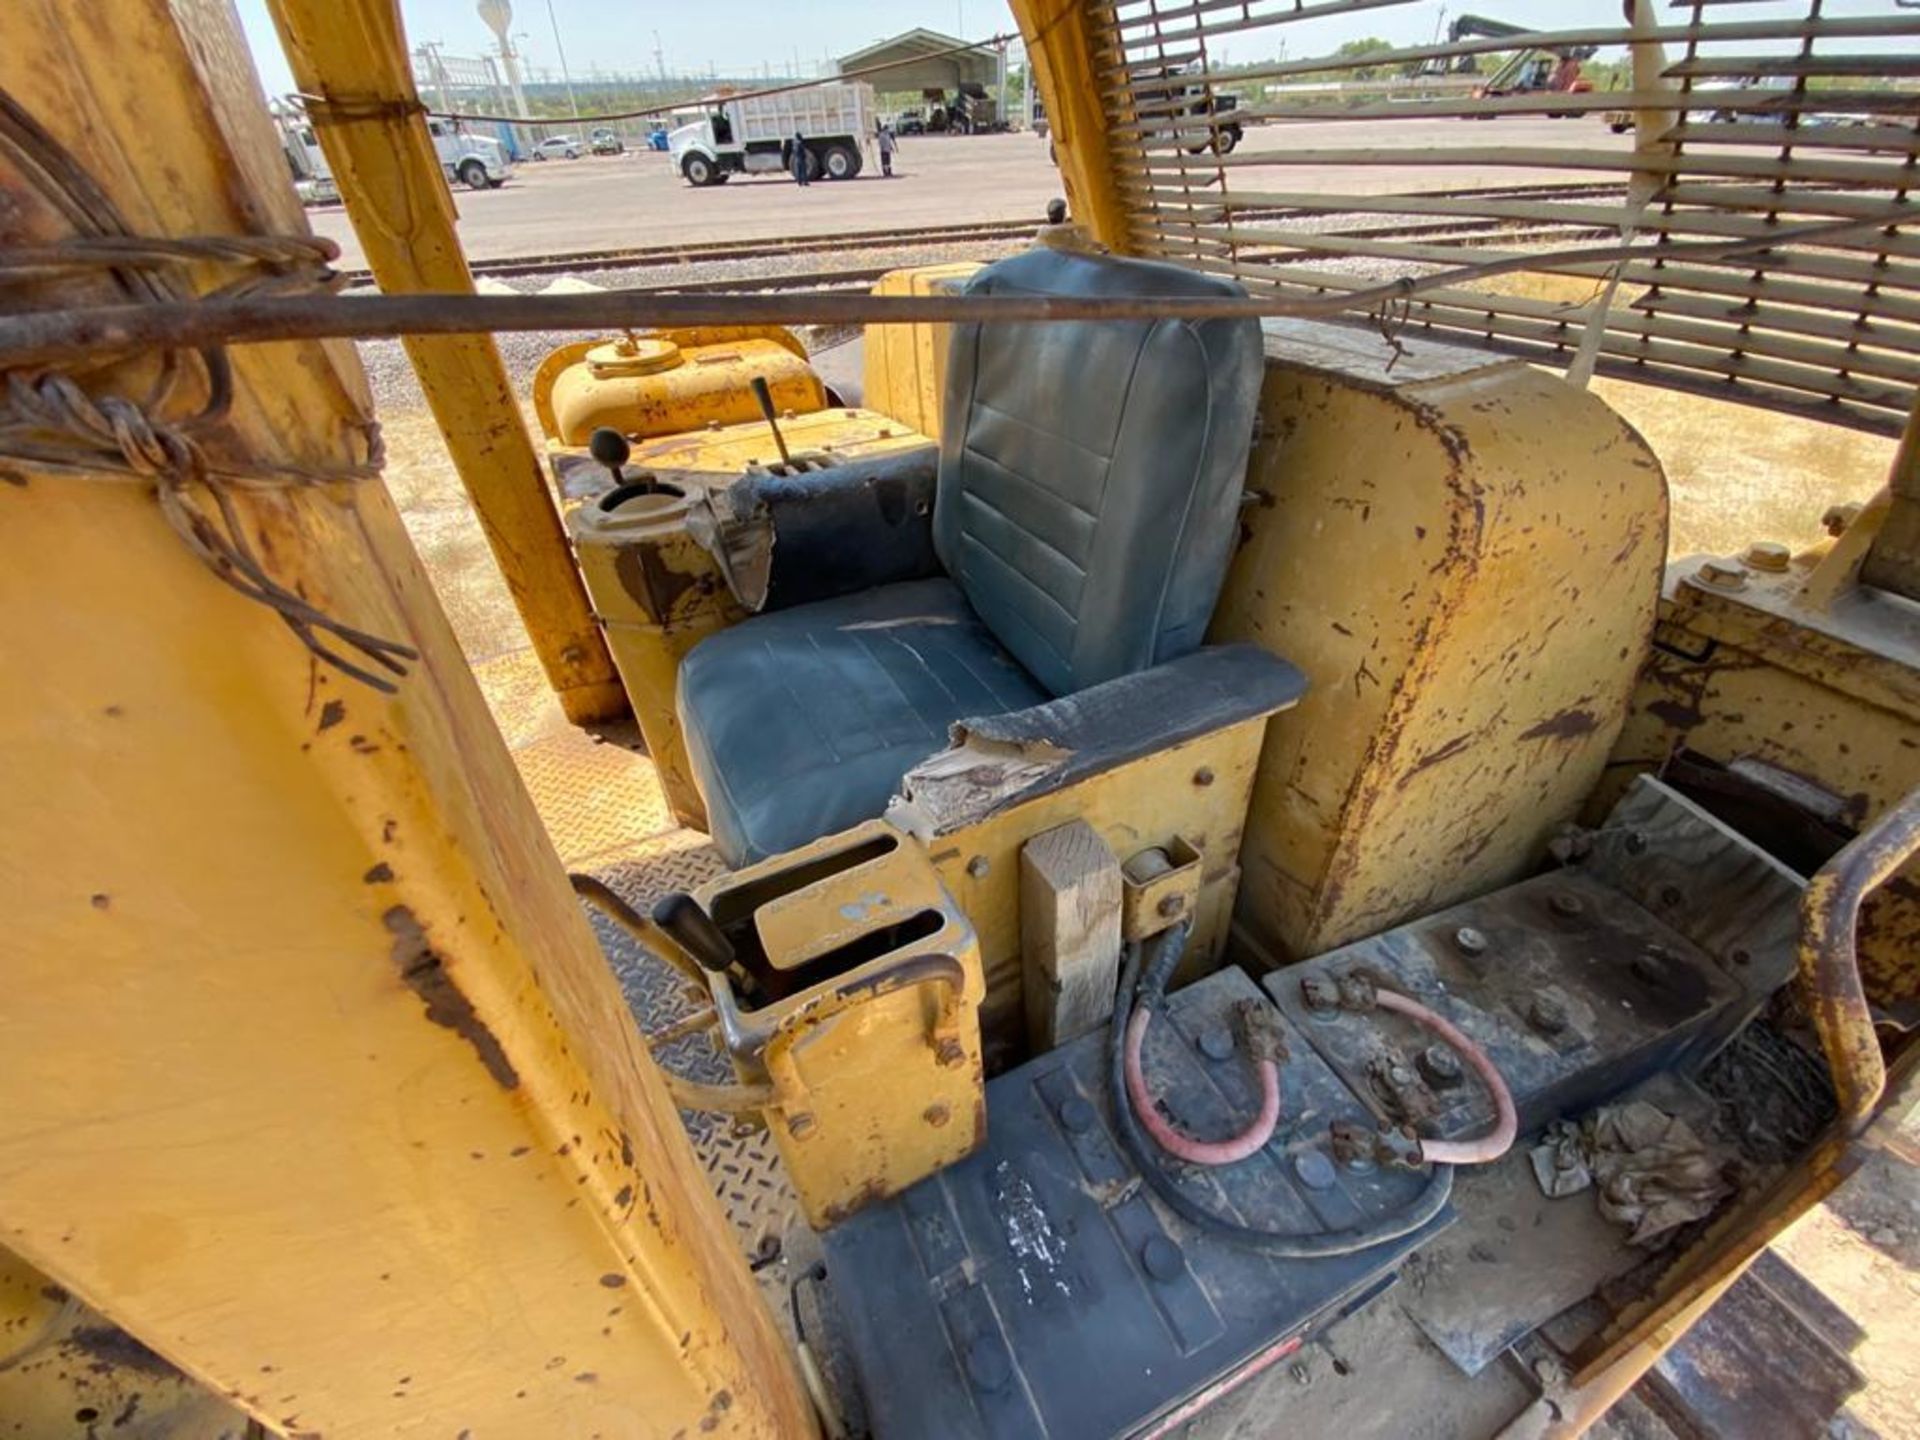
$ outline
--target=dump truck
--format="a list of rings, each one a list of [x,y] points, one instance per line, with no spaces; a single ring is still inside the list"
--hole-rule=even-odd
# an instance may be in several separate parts
[[[798,135],[804,148],[810,177],[834,180],[855,179],[864,168],[876,123],[872,85],[859,81],[825,84],[807,89],[711,98],[702,117],[669,132],[669,152],[673,162],[690,184],[700,187],[723,183],[734,174],[793,172],[792,148]]]
[[[0,319],[0,830],[9,922],[0,962],[0,1419],[25,1436],[1125,1437],[1343,1433],[1573,1437],[1635,1393],[1690,1435],[1818,1434],[1860,1379],[1833,1311],[1769,1246],[1894,1137],[1920,1065],[1920,350],[1910,306],[1916,93],[1863,79],[1848,37],[1920,38],[1905,6],[1673,25],[1650,0],[1583,34],[1634,55],[1629,109],[1676,118],[1846,105],[1878,117],[1870,148],[1821,147],[1776,124],[1711,123],[1711,146],[1485,150],[1443,124],[1429,152],[1363,144],[1374,121],[1541,112],[1588,96],[1449,94],[1341,110],[1344,144],[1191,156],[1192,132],[1150,120],[1167,54],[1287,44],[1337,76],[1344,15],[1380,0],[1254,10],[1013,0],[1056,139],[1064,197],[1010,255],[895,271],[867,292],[475,295],[392,0],[270,0],[278,34],[381,292],[336,296],[333,245],[311,234],[228,7],[99,0],[81,28],[48,3],[13,18],[1,57],[10,280]],[[1857,461],[1850,501],[1804,522],[1743,516],[1708,553],[1675,553],[1666,456],[1595,380],[1794,418]],[[470,662],[447,615],[472,584],[421,562],[353,341],[403,338],[525,646]],[[863,403],[831,394],[797,328],[863,326]],[[1398,177],[1321,193],[1283,177],[1332,155]],[[1724,85],[1791,39],[1792,94]],[[524,377],[506,371],[502,333],[566,336]],[[1688,457],[1694,485],[1753,469],[1712,449]],[[1439,195],[1407,155],[1481,172]],[[1575,153],[1589,183],[1533,183]]]

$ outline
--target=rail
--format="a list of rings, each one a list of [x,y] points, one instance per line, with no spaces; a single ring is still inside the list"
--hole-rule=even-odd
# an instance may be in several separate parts
[[[1868,896],[1920,851],[1920,789],[1914,790],[1832,858],[1813,877],[1802,899],[1799,971],[1811,1017],[1826,1055],[1839,1105],[1839,1125],[1850,1137],[1864,1131],[1885,1089],[1887,1072],[1857,962],[1855,938],[1862,905]]]

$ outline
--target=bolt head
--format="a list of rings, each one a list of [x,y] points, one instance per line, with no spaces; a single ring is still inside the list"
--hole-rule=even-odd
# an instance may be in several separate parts
[[[923,1119],[925,1123],[934,1128],[942,1128],[949,1122],[950,1114],[949,1108],[944,1104],[936,1103],[927,1107],[923,1114]]]
[[[977,880],[986,876],[990,869],[990,861],[983,855],[975,855],[967,862],[966,871],[969,876]]]
[[[1552,997],[1543,995],[1536,998],[1529,1009],[1529,1022],[1534,1028],[1547,1035],[1554,1035],[1563,1032],[1568,1027],[1569,1017],[1563,1004]]]
[[[1450,1048],[1443,1045],[1433,1044],[1422,1051],[1417,1063],[1422,1074],[1429,1083],[1437,1087],[1448,1087],[1459,1083],[1463,1076],[1462,1064],[1458,1057]]]
[[[817,1130],[817,1120],[812,1114],[803,1112],[789,1117],[787,1123],[787,1129],[790,1136],[797,1140],[804,1140]]]
[[[1092,1130],[1097,1120],[1097,1115],[1091,1103],[1079,1096],[1071,1096],[1060,1106],[1059,1115],[1062,1123],[1069,1132],[1076,1134],[1084,1134]]]
[[[1707,587],[1728,592],[1735,592],[1745,589],[1749,571],[1740,561],[1731,559],[1709,559],[1701,564],[1695,573],[1695,578]]]
[[[1770,573],[1783,573],[1788,570],[1791,559],[1791,551],[1787,545],[1771,541],[1762,541],[1751,544],[1744,557],[1746,565],[1752,570]]]
[[[1194,771],[1193,782],[1195,786],[1204,788],[1213,784],[1216,778],[1214,770],[1210,767],[1203,766]]]
[[[1454,934],[1454,945],[1463,954],[1476,957],[1485,954],[1488,948],[1488,941],[1484,933],[1473,927],[1460,927]]]
[[[1555,915],[1565,918],[1574,918],[1584,913],[1585,905],[1581,897],[1571,891],[1556,891],[1549,897],[1549,907]]]
[[[949,1037],[939,1041],[935,1053],[937,1063],[946,1068],[954,1068],[963,1063],[966,1057],[964,1049],[958,1040]]]
[[[1167,918],[1172,918],[1180,914],[1185,907],[1185,896],[1178,894],[1169,894],[1161,899],[1157,907],[1158,915]]]

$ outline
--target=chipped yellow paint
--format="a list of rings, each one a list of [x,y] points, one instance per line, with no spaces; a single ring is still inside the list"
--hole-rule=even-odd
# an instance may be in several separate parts
[[[1797,562],[1787,573],[1749,572],[1739,592],[1717,591],[1695,579],[1703,557],[1690,557],[1671,566],[1654,651],[1638,683],[1608,774],[1586,810],[1596,820],[1635,774],[1656,769],[1681,745],[1721,764],[1746,759],[1777,767],[1829,792],[1838,801],[1838,823],[1853,831],[1863,830],[1920,785],[1920,633],[1901,603],[1849,585],[1822,604],[1807,604],[1808,591],[1825,596],[1824,569]],[[1858,932],[1858,955],[1869,998],[1886,1005],[1920,998],[1920,864],[1910,864],[1867,901]]]
[[[548,438],[564,446],[585,446],[594,428],[611,427],[631,439],[644,439],[748,422],[761,413],[750,380],[765,379],[776,414],[796,417],[826,407],[826,391],[796,338],[778,327],[713,329],[665,329],[570,343],[552,351],[535,372],[531,388],[536,413]]]
[[[0,487],[0,835],[11,926],[0,963],[0,1218],[10,1250],[277,1435],[419,1435],[807,1435],[813,1424],[794,1371],[383,485],[273,485],[274,467],[343,464],[361,453],[366,384],[351,346],[298,344],[234,348],[231,409],[199,432],[230,469],[264,482],[232,487],[233,513],[265,566],[327,613],[418,649],[410,673],[386,696],[316,664],[276,614],[219,583],[166,523],[149,484],[27,466],[25,483]],[[306,233],[229,6],[216,0],[31,0],[32,16],[10,15],[0,85],[64,143],[137,235]],[[28,233],[64,234],[67,214],[16,172],[6,191]],[[96,366],[83,377],[95,394],[145,398],[152,373]],[[193,279],[208,289],[247,274],[207,265]],[[186,358],[178,406],[196,405],[197,370]]]
[[[1240,545],[1209,638],[1257,643],[1301,666],[1311,683],[1304,701],[1272,722],[1248,819],[1237,927],[1271,963],[1310,955],[1521,877],[1599,778],[1649,639],[1665,537],[1666,490],[1658,463],[1632,430],[1597,399],[1527,366],[1420,342],[1387,373],[1376,341],[1318,324],[1269,325],[1268,362]]]
[[[863,403],[931,437],[939,437],[945,382],[949,327],[943,324],[878,324],[865,327]],[[875,295],[918,296],[953,294],[983,266],[978,262],[955,262],[889,272],[873,287]]]
[[[698,896],[718,922],[754,943],[771,966],[805,987],[753,1010],[743,1010],[729,978],[710,976],[723,1039],[743,1082],[772,1084],[775,1100],[766,1120],[811,1225],[823,1229],[971,1154],[987,1137],[979,1011],[984,989],[977,939],[915,841],[883,822],[870,822],[703,886]],[[861,942],[885,948],[850,964],[838,956]]]
[[[1183,973],[1188,979],[1214,969],[1225,945],[1249,795],[1267,721],[1264,717],[1226,728],[1117,767],[927,842],[939,876],[978,932],[987,987],[982,1017],[990,1069],[997,1071],[1023,1052],[1025,1031],[1019,907],[1019,851],[1029,838],[1077,818],[1089,824],[1122,862],[1151,846],[1169,846],[1177,836],[1189,839],[1201,852],[1199,890]]]

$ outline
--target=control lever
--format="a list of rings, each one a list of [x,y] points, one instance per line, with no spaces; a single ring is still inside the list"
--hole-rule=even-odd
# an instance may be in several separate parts
[[[683,892],[674,892],[661,899],[653,908],[653,921],[708,971],[724,975],[734,963],[736,958],[732,945],[712,918],[692,896]]]
[[[607,468],[607,474],[611,474],[615,491],[625,485],[628,492],[622,499],[635,495],[651,495],[655,489],[653,477],[646,474],[630,483],[626,477],[626,462],[635,450],[618,431],[604,424],[588,437],[588,454]]]
[[[751,387],[765,419],[771,430],[783,464],[791,466],[791,455],[777,422],[776,412],[768,383],[765,377],[755,375],[751,380]]]

